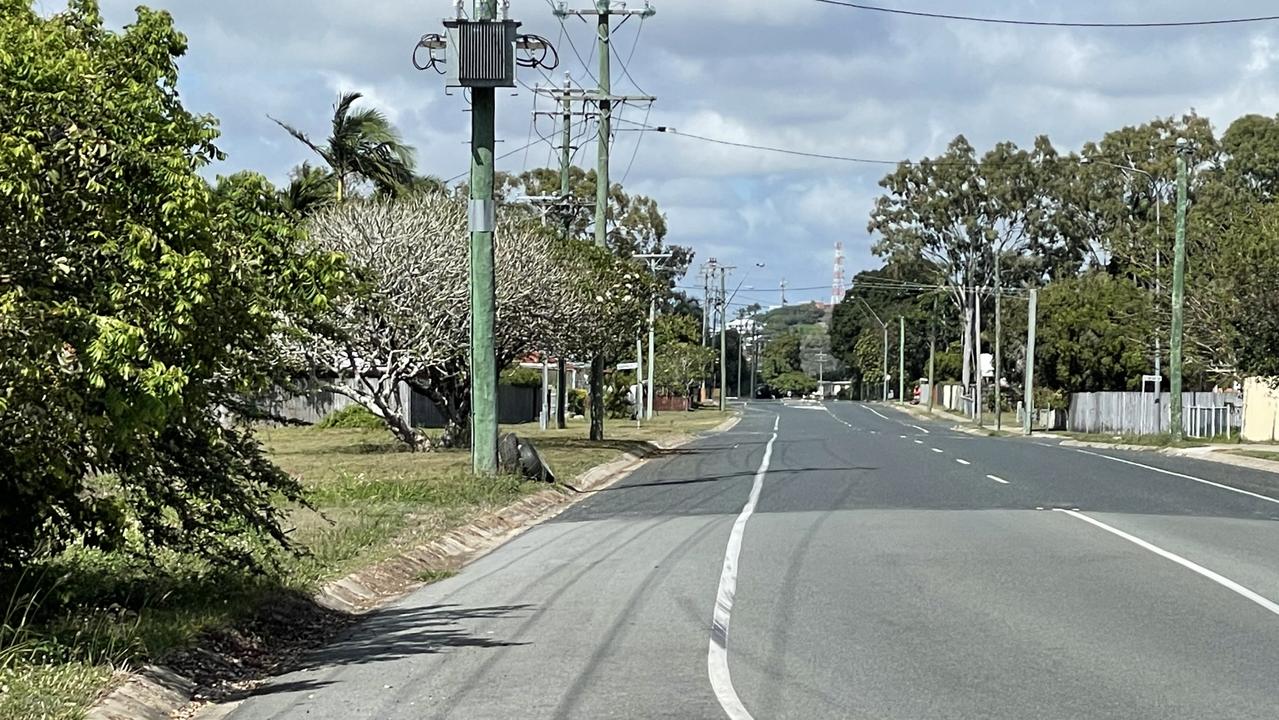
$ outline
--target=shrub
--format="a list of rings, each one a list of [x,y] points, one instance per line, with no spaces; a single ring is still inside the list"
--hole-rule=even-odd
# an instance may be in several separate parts
[[[503,371],[500,376],[500,384],[518,387],[527,387],[540,388],[542,381],[542,373],[535,369],[516,366]]]
[[[566,393],[566,408],[568,415],[572,416],[579,415],[585,415],[588,399],[588,392],[583,389],[573,389]]]
[[[350,405],[325,416],[315,427],[323,429],[380,429],[386,427],[386,423],[364,407],[359,405]]]

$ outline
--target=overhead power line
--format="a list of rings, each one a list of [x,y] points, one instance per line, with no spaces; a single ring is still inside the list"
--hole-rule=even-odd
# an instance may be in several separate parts
[[[681,131],[669,126],[649,124],[633,120],[621,119],[621,123],[637,126],[641,129],[632,132],[650,132],[676,136],[724,146],[802,157],[850,163],[888,166],[911,165],[925,165],[935,167],[957,166],[977,168],[983,166],[1005,164],[977,157],[967,160],[947,160],[926,158],[922,160],[900,159],[879,159],[811,152],[765,145],[725,140]],[[1051,159],[1058,162],[1072,162],[1079,163],[1085,159],[1078,156],[1068,155],[1060,155]],[[1127,162],[1129,158],[1098,155],[1089,155],[1085,160],[1094,161],[1110,159]],[[1021,160],[1010,160],[1006,164],[1014,166],[1024,164]],[[1176,141],[1170,140],[1163,144],[1167,147],[1173,147]]]
[[[908,10],[868,5],[840,0],[816,0],[816,2],[865,11],[924,18],[1004,25],[1043,27],[1078,28],[1111,28],[1120,29],[1196,27],[1267,22],[1279,20],[1279,15],[1185,21],[1103,22],[1036,21],[959,15]]]

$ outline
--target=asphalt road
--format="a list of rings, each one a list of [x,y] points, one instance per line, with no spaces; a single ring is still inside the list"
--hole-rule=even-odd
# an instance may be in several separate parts
[[[381,718],[836,718],[901,719],[959,718],[1274,719],[1279,706],[1279,477],[1240,468],[1150,454],[1071,449],[1047,443],[966,436],[885,408],[838,402],[820,408],[752,403],[737,428],[672,452],[443,581],[377,614],[302,670],[280,678],[232,713],[233,720]]]

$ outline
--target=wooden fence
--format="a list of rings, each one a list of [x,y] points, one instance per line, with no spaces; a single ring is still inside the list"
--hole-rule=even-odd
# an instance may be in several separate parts
[[[1072,393],[1066,421],[1066,429],[1073,432],[1142,435],[1168,434],[1171,430],[1170,393],[1112,392]],[[1238,393],[1183,392],[1183,432],[1189,437],[1207,437],[1236,434],[1242,423],[1242,400]]]

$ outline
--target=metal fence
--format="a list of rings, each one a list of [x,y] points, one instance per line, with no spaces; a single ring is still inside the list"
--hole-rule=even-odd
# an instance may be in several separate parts
[[[1142,435],[1168,434],[1171,430],[1170,393],[1114,392],[1072,393],[1066,421],[1066,429],[1073,432]],[[1242,399],[1238,393],[1183,392],[1183,432],[1190,437],[1211,437],[1235,434],[1242,423]]]

